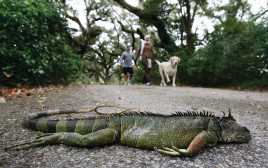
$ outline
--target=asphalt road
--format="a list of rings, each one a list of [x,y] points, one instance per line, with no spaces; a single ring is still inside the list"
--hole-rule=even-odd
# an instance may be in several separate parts
[[[268,159],[268,133],[267,129],[268,103],[268,93],[238,91],[204,88],[179,87],[139,86],[77,86],[67,87],[25,98],[13,100],[0,105],[0,168],[5,167],[114,167],[152,167],[156,168],[161,167],[213,167],[217,168],[234,167],[267,167]],[[162,155],[152,150],[138,149],[118,144],[103,147],[85,148],[62,145],[44,146],[19,151],[13,150],[5,151],[1,149],[11,144],[27,140],[34,139],[36,135],[33,130],[23,127],[21,123],[22,119],[26,114],[37,111],[42,106],[46,109],[90,109],[97,105],[105,105],[103,104],[116,105],[127,108],[133,108],[138,111],[147,111],[164,114],[170,114],[177,111],[198,110],[205,110],[214,111],[215,115],[222,116],[221,111],[226,111],[230,108],[234,117],[241,125],[245,126],[251,131],[252,139],[248,144],[220,144],[215,147],[203,149],[197,156],[191,158],[181,157],[173,157]],[[67,116],[61,116],[58,118],[64,118]],[[92,114],[82,114],[85,115],[94,115]]]

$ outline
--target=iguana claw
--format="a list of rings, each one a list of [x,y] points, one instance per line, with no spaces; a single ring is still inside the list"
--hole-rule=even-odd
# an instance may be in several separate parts
[[[172,149],[176,151],[181,154],[182,154],[182,150],[185,150],[183,149],[178,149],[173,143],[172,141]]]
[[[163,149],[159,149],[156,147],[153,148],[158,152],[162,154],[164,154],[172,156],[181,156],[181,154],[173,149],[166,147],[164,147],[162,146]]]
[[[7,149],[15,148],[18,150],[26,149],[29,148],[41,145],[48,144],[59,143],[60,138],[64,135],[61,133],[49,133],[47,134],[46,134],[36,137],[36,140],[30,141],[25,142],[13,145],[6,148],[3,149],[5,150],[9,150]],[[15,147],[19,147],[17,148]]]
[[[8,150],[9,149],[18,147],[17,150],[20,150],[30,148],[36,146],[42,145],[46,143],[45,141],[41,140],[36,140],[32,141],[24,142],[22,143],[13,145],[6,148],[4,148],[4,150]]]
[[[47,133],[36,137],[36,139],[41,139],[39,138],[50,136],[56,133]]]

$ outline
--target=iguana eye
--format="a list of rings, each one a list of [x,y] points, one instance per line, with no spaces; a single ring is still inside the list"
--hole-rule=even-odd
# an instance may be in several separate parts
[[[242,132],[249,133],[251,132],[245,127],[243,127],[242,130]]]

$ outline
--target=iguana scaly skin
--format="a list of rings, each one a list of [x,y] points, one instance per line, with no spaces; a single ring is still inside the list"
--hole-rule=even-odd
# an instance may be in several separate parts
[[[216,117],[206,112],[189,112],[183,113],[179,112],[171,115],[164,115],[142,112],[129,112],[113,115],[102,115],[84,119],[60,120],[41,120],[38,118],[45,116],[59,114],[66,114],[82,111],[59,111],[49,111],[33,113],[27,115],[24,120],[24,125],[33,129],[52,133],[39,136],[36,140],[12,146],[8,148],[18,147],[22,149],[34,146],[48,144],[61,144],[83,146],[90,147],[118,143],[139,148],[155,149],[157,151],[163,154],[178,156],[190,156],[194,155],[203,148],[214,146],[219,142],[229,143],[230,142],[237,142],[242,143],[250,141],[251,137],[250,132],[247,128],[239,126],[231,115],[229,110],[229,117]]]

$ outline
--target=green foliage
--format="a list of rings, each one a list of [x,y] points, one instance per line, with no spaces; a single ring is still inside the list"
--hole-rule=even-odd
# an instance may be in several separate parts
[[[248,23],[247,28],[237,33],[227,33],[222,36],[222,32],[214,32],[210,44],[200,49],[195,53],[194,57],[187,62],[187,70],[191,79],[192,84],[206,86],[238,86],[243,85],[243,88],[252,87],[268,87],[268,73],[264,71],[268,68],[268,45],[267,41],[268,37],[268,29],[267,24],[260,24],[256,25]]]
[[[83,72],[78,80],[80,82],[85,85],[87,85],[91,84],[92,80],[91,82],[90,78],[84,73]]]
[[[215,87],[228,86],[234,86],[240,89],[249,88],[268,88],[268,73],[264,71],[268,68],[268,58],[267,53],[268,45],[267,41],[268,37],[267,30],[267,20],[259,24],[256,24],[252,22],[243,20],[244,15],[250,16],[250,5],[245,0],[230,0],[229,3],[223,6],[218,6],[213,9],[207,9],[203,8],[207,16],[213,17],[220,20],[220,24],[214,26],[215,29],[213,33],[207,34],[209,43],[204,47],[196,51],[193,57],[188,60],[183,61],[179,66],[179,73],[185,72],[179,75],[179,77],[182,83],[201,86],[211,86]],[[225,12],[217,16],[217,12]]]
[[[168,19],[169,14],[171,11],[172,10],[169,4],[164,0],[146,0],[144,4],[144,8],[143,13],[144,11],[145,15],[152,17],[158,17],[162,19]],[[153,23],[154,22],[153,18],[152,18],[149,20]]]
[[[69,83],[79,76],[81,67],[82,65],[79,56],[73,54],[66,44],[66,41],[62,30],[66,29],[66,21],[61,16],[55,4],[49,3],[45,0],[40,0],[36,1],[32,0],[1,0],[0,7],[0,56],[1,60],[0,65],[0,80],[1,78],[0,84],[13,86],[23,84],[31,85],[55,83]],[[6,72],[10,77],[2,73]]]
[[[43,132],[39,131],[35,134],[39,137],[42,136],[45,134]]]

